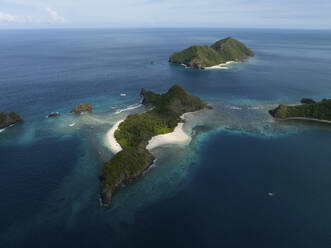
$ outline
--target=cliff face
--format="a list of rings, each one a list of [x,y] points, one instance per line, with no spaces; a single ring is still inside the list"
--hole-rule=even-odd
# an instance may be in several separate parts
[[[176,52],[169,57],[169,62],[177,64],[183,64],[189,67],[196,69],[201,69],[230,61],[240,61],[244,59],[249,57],[254,56],[254,53],[241,42],[235,39],[230,37],[216,42],[210,46],[207,45],[203,46],[192,46],[180,52]]]
[[[153,92],[142,89],[141,94],[143,97],[143,104],[154,106],[153,110],[140,114],[129,115],[124,122],[120,124],[119,128],[115,133],[115,138],[121,146],[123,150],[113,156],[109,162],[105,163],[104,168],[100,175],[101,184],[101,201],[106,205],[110,204],[113,193],[124,183],[126,183],[138,177],[152,164],[154,159],[152,155],[146,148],[149,140],[154,136],[167,133],[172,132],[180,120],[182,113],[195,111],[209,107],[197,97],[189,95],[186,91],[176,84],[166,94],[157,94]]]
[[[0,112],[0,129],[2,129],[10,126],[11,125],[21,122],[23,122],[23,120],[19,115],[14,112],[12,112],[8,114]]]

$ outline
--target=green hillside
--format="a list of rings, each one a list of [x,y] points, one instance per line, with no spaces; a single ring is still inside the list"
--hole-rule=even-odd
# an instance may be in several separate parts
[[[326,120],[331,121],[331,99],[325,99],[320,102],[315,103],[311,104],[306,104],[294,106],[288,106],[281,104],[275,109],[274,110],[270,110],[269,113],[274,117],[280,119],[292,118],[299,117],[315,119],[322,120]]]
[[[239,61],[244,59],[248,57],[254,56],[254,53],[241,42],[237,40],[230,37],[227,38],[219,41],[213,44],[211,47],[219,53],[222,58],[226,61]]]
[[[235,39],[230,37],[218,41],[211,46],[206,45],[200,46],[195,45],[188,48],[180,52],[176,52],[169,57],[169,62],[176,64],[185,65],[192,68],[197,69],[201,69],[230,61],[241,61],[249,57],[254,56],[254,53],[241,42]]]

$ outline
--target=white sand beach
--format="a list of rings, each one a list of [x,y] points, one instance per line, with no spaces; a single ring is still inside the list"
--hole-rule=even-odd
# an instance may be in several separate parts
[[[119,126],[124,120],[119,120],[121,121],[116,122],[113,126],[107,133],[106,138],[106,142],[112,152],[115,154],[121,151],[123,149],[117,141],[114,135],[115,131],[117,130]]]
[[[150,139],[146,148],[149,150],[156,148],[156,147],[168,144],[186,144],[190,142],[192,138],[183,131],[183,127],[184,123],[178,123],[177,127],[176,127],[172,133],[170,133],[154,136],[151,140]]]
[[[165,145],[168,144],[187,144],[191,141],[191,137],[185,133],[183,129],[184,123],[180,121],[176,127],[173,132],[165,134],[155,136],[150,139],[146,148],[146,149],[151,150],[159,146]],[[182,121],[186,119],[186,115],[188,115],[192,112],[184,113],[181,117]]]
[[[184,123],[180,121],[177,126],[172,133],[169,133],[155,136],[150,139],[146,148],[149,150],[156,148],[156,147],[168,144],[186,144],[190,142],[191,141],[191,137],[184,132],[183,129]],[[114,135],[115,131],[117,130],[119,126],[124,120],[121,120],[114,124],[113,126],[108,132],[106,136],[106,142],[108,146],[114,154],[115,154],[121,151],[122,149],[120,145],[117,141]],[[181,116],[182,119],[185,119],[185,115],[190,113],[186,113]]]
[[[228,61],[228,62],[213,66],[207,67],[204,68],[207,69],[228,69],[228,67],[225,67],[228,65],[233,63],[237,63],[234,61]]]

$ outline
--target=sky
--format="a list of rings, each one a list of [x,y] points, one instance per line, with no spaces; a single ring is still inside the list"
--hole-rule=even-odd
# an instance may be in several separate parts
[[[307,29],[331,29],[331,0],[0,0],[0,28],[108,28],[150,28],[179,27],[244,28],[284,28]]]

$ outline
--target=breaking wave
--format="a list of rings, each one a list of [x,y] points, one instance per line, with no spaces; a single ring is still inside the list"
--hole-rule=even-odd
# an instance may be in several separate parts
[[[127,107],[123,109],[116,110],[115,114],[119,114],[125,111],[127,111],[135,109],[141,107],[142,105],[141,103],[137,103],[137,104],[130,105]]]

